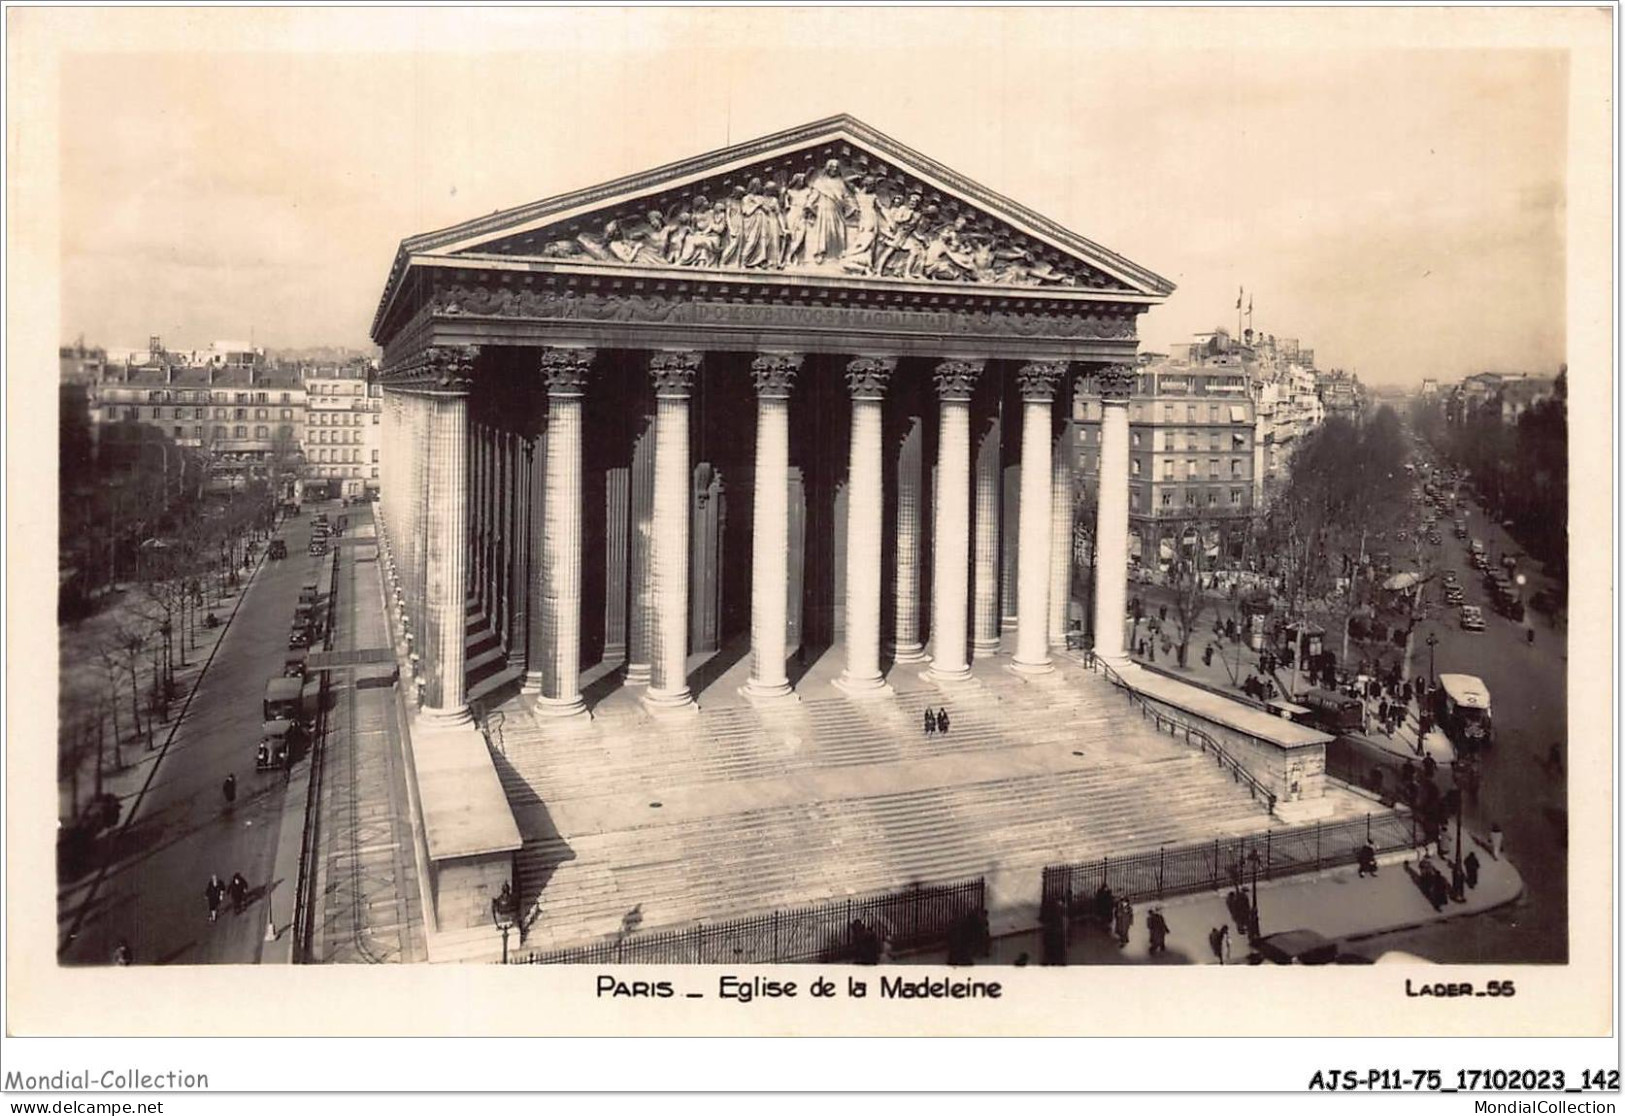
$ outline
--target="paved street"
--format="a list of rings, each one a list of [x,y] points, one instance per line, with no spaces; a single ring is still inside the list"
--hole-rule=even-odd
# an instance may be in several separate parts
[[[283,773],[256,773],[254,760],[261,724],[261,701],[267,679],[281,673],[288,629],[300,586],[317,564],[306,555],[311,519],[308,514],[282,525],[290,555],[285,561],[265,561],[250,584],[182,723],[160,758],[125,827],[102,843],[108,867],[59,897],[59,921],[65,937],[60,956],[65,963],[107,963],[120,939],[129,941],[136,964],[258,962],[269,913],[286,934],[296,880],[272,874],[288,781]],[[227,908],[214,926],[207,919],[204,891],[211,871],[226,879],[241,871],[252,889],[249,911],[236,916]],[[221,786],[228,772],[237,775],[238,795],[234,808],[225,809]]]
[[[1526,642],[1527,625],[1510,621],[1492,610],[1480,574],[1466,558],[1466,544],[1445,530],[1440,569],[1455,569],[1468,601],[1484,608],[1485,631],[1462,631],[1458,609],[1438,607],[1438,589],[1432,590],[1432,621],[1417,628],[1411,663],[1412,674],[1426,674],[1430,667],[1426,635],[1436,631],[1439,641],[1435,654],[1437,671],[1475,674],[1483,679],[1491,694],[1496,741],[1484,760],[1482,788],[1466,798],[1465,823],[1480,833],[1497,821],[1505,831],[1507,854],[1523,875],[1527,890],[1521,903],[1475,919],[1386,936],[1379,944],[1444,961],[1566,961],[1568,954],[1567,772],[1566,632],[1530,609],[1525,620],[1536,632],[1533,646]],[[1476,506],[1468,517],[1469,537],[1479,537],[1491,558],[1522,551],[1499,525],[1490,524]],[[1564,741],[1564,771],[1549,769],[1545,763],[1552,742]],[[1538,570],[1524,557],[1518,569],[1532,576],[1525,598],[1540,584]]]
[[[1521,901],[1482,916],[1382,936],[1373,943],[1381,949],[1401,949],[1441,961],[1562,961],[1567,959],[1568,864],[1567,857],[1566,630],[1531,608],[1524,623],[1514,623],[1493,610],[1479,571],[1467,560],[1468,541],[1479,538],[1493,561],[1503,554],[1523,554],[1505,530],[1475,505],[1468,512],[1469,540],[1455,539],[1448,515],[1441,518],[1441,545],[1424,544],[1439,574],[1454,569],[1463,586],[1466,602],[1483,608],[1486,630],[1472,633],[1461,629],[1459,607],[1444,605],[1437,583],[1424,592],[1430,619],[1416,628],[1409,668],[1410,674],[1465,673],[1480,676],[1490,690],[1497,743],[1484,760],[1482,786],[1465,800],[1464,825],[1481,834],[1498,821],[1506,835],[1508,854],[1527,884]],[[1192,644],[1189,670],[1176,670],[1171,658],[1159,656],[1159,664],[1178,676],[1190,675],[1221,689],[1229,686],[1229,674],[1218,661],[1204,670],[1199,654],[1207,639],[1200,632]],[[1527,575],[1526,600],[1546,583],[1537,563],[1520,556],[1518,571]],[[1150,586],[1135,586],[1150,611],[1173,598],[1169,591]],[[1564,741],[1564,772],[1549,768],[1545,761],[1553,741]],[[1396,569],[1407,568],[1415,547],[1395,551]],[[1256,655],[1247,652],[1241,659],[1241,677],[1256,666]],[[1431,662],[1426,639],[1431,632],[1439,637]],[[1203,627],[1212,624],[1212,610],[1203,617]],[[1528,628],[1535,630],[1535,643],[1527,643]]]

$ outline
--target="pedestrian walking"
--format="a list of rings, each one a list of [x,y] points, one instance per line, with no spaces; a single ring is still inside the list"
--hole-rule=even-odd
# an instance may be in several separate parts
[[[1093,919],[1102,927],[1107,928],[1111,926],[1113,917],[1116,907],[1116,902],[1112,890],[1103,882],[1095,894],[1093,902]]]
[[[229,772],[222,785],[222,791],[225,803],[229,807],[234,803],[236,795],[236,782],[234,774]]]
[[[117,966],[125,967],[131,965],[133,961],[133,952],[127,939],[120,939],[113,953],[113,963]]]
[[[943,707],[938,710],[937,717],[937,732],[941,735],[948,735],[950,728],[950,718],[947,708]]]
[[[1375,847],[1368,839],[1358,852],[1358,876],[1362,878],[1366,876],[1376,876],[1378,872]]]
[[[1480,862],[1474,852],[1469,852],[1464,859],[1463,866],[1467,887],[1471,889],[1476,888],[1480,867]]]
[[[1490,834],[1490,851],[1493,858],[1497,860],[1501,859],[1504,842],[1504,834],[1498,823],[1492,823]]]
[[[213,924],[217,919],[220,905],[226,890],[225,886],[216,874],[212,873],[205,892],[209,913],[209,921]]]
[[[928,737],[933,735],[935,731],[936,719],[933,711],[928,707],[924,710],[923,727],[924,735]]]
[[[240,914],[244,910],[248,896],[249,888],[246,880],[239,872],[234,874],[228,886],[228,891],[233,903],[234,912]]]
[[[1424,777],[1430,781],[1434,780],[1437,769],[1437,763],[1431,754],[1425,754],[1422,760],[1421,766]]]
[[[1133,909],[1128,899],[1124,898],[1118,901],[1114,916],[1114,931],[1120,947],[1125,947],[1128,943],[1133,920]]]
[[[1160,907],[1153,907],[1149,913],[1147,924],[1150,943],[1150,953],[1154,955],[1165,951],[1169,928]]]

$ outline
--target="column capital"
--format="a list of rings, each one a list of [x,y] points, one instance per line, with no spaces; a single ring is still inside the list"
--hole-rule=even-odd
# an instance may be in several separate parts
[[[895,357],[859,357],[847,362],[846,373],[848,391],[854,400],[879,400],[883,397],[897,363]]]
[[[1022,365],[1017,374],[1021,395],[1025,402],[1052,402],[1067,367],[1067,361],[1037,361]]]
[[[664,351],[655,353],[650,357],[649,372],[658,397],[677,398],[687,398],[691,393],[694,379],[702,360],[702,353],[695,351]]]
[[[794,385],[803,361],[802,353],[762,353],[755,357],[750,368],[756,394],[762,399],[783,399],[788,397]]]
[[[474,365],[480,353],[480,346],[438,346],[424,349],[418,369],[408,369],[407,378],[418,380],[425,388],[455,392],[468,392],[472,387]]]
[[[1089,377],[1095,381],[1097,388],[1104,404],[1123,404],[1127,402],[1132,392],[1136,373],[1135,366],[1124,364],[1098,366],[1090,371]]]
[[[940,401],[968,402],[971,398],[977,381],[986,364],[984,360],[947,359],[938,363],[934,370],[935,385]]]
[[[580,397],[584,392],[586,379],[596,356],[596,350],[590,348],[550,347],[543,350],[540,360],[540,371],[546,383],[548,395],[554,397]]]

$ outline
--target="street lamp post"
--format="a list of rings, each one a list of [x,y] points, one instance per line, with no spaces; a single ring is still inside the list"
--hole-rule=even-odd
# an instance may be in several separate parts
[[[1252,869],[1251,892],[1251,939],[1256,942],[1261,936],[1258,893],[1258,877],[1260,862],[1256,847],[1250,851],[1248,858]]]
[[[1452,894],[1456,901],[1465,901],[1462,848],[1463,796],[1459,787],[1452,787],[1446,798],[1447,808],[1453,799],[1456,826],[1454,855],[1454,870],[1452,876]]]
[[[515,924],[515,917],[517,910],[517,902],[509,884],[504,882],[500,895],[491,900],[491,910],[493,922],[502,935],[502,963],[507,964],[509,935]]]
[[[1435,632],[1430,632],[1426,640],[1427,645],[1430,653],[1430,684],[1436,684],[1437,680],[1436,670],[1435,649],[1439,641]]]

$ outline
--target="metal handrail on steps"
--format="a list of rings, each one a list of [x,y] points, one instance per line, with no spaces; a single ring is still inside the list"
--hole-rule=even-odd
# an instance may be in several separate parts
[[[1138,704],[1143,716],[1153,719],[1159,732],[1165,730],[1175,736],[1175,730],[1183,731],[1188,744],[1194,739],[1200,746],[1205,754],[1211,752],[1219,766],[1228,770],[1237,782],[1244,783],[1255,800],[1262,797],[1269,813],[1275,814],[1277,795],[1265,785],[1240,762],[1227,752],[1218,741],[1205,731],[1182,718],[1152,707],[1146,698],[1126,682],[1118,671],[1091,650],[1085,655],[1085,665],[1092,670],[1097,670],[1126,695],[1131,705]]]

